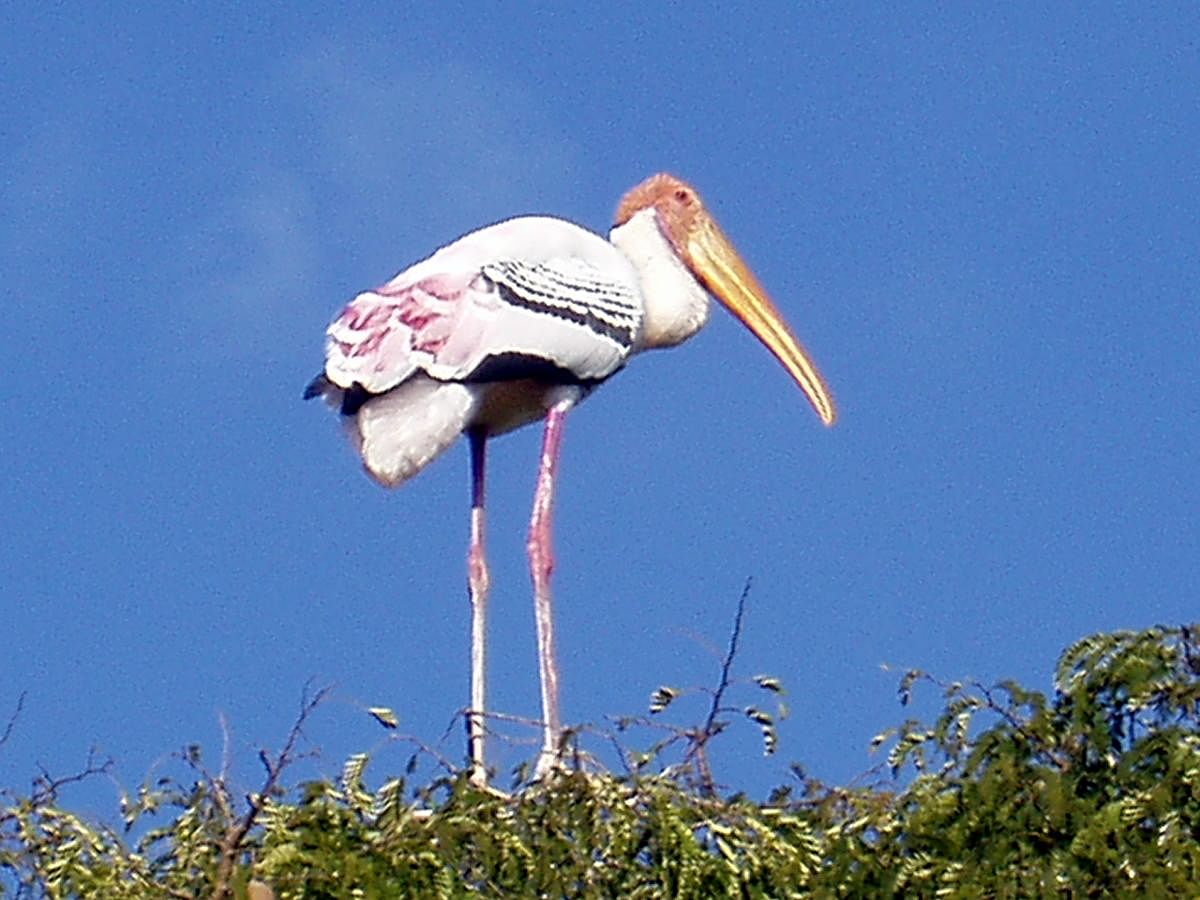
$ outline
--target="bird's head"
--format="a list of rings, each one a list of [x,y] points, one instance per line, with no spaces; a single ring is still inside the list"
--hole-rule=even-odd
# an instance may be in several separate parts
[[[626,193],[616,211],[615,226],[622,226],[643,209],[653,209],[658,227],[677,255],[703,287],[744,323],[783,365],[804,392],[825,424],[832,425],[836,415],[831,395],[808,355],[741,256],[721,230],[693,188],[675,176],[661,173],[650,177]]]

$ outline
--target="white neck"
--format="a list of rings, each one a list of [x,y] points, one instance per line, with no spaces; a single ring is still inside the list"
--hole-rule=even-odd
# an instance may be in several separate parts
[[[641,345],[643,349],[674,346],[692,336],[704,326],[709,316],[709,297],[660,230],[654,209],[648,208],[638,212],[625,223],[610,232],[610,240],[633,265],[639,277],[645,316]]]

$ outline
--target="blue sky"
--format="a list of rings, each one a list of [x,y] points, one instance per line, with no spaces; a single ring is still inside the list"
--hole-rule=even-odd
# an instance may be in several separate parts
[[[1195,5],[1106,4],[1084,11],[1017,4],[868,11],[861,7],[732,5],[706,16],[685,5],[616,4],[583,10],[474,5],[404,13],[394,4],[250,12],[246,4],[99,13],[21,3],[3,13],[0,257],[8,315],[0,583],[5,625],[0,718],[28,691],[20,726],[0,752],[0,785],[25,785],[36,764],[69,771],[94,743],[115,757],[120,780],[134,784],[161,756],[193,740],[220,751],[219,714],[229,719],[236,776],[254,784],[256,748],[281,741],[308,680],[338,688],[310,730],[326,773],[383,738],[362,707],[392,706],[406,731],[434,744],[467,696],[467,453],[461,444],[403,489],[387,493],[365,478],[331,416],[299,395],[321,363],[322,328],[343,302],[464,232],[512,214],[547,211],[604,231],[621,192],[658,169],[693,181],[794,325],[833,388],[842,419],[826,431],[778,365],[723,312],[687,346],[638,359],[568,420],[558,515],[557,589],[566,719],[581,723],[641,711],[656,685],[710,683],[742,582],[755,577],[739,671],[776,673],[792,691],[778,758],[763,762],[752,727],[726,739],[717,776],[756,793],[782,780],[791,760],[832,781],[870,767],[869,738],[904,717],[882,663],[1046,688],[1057,651],[1091,631],[1195,620],[1199,533],[1200,231],[1200,86]],[[516,716],[538,713],[531,591],[522,553],[540,433],[532,428],[494,443],[491,463],[494,706]],[[404,762],[385,748],[377,775]],[[111,810],[104,785],[84,802]]]

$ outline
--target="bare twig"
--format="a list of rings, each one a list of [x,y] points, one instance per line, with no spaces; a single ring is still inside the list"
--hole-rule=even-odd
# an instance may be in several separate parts
[[[690,734],[691,745],[685,759],[694,759],[697,767],[701,790],[708,794],[715,794],[715,784],[707,752],[708,742],[725,728],[726,723],[718,721],[718,716],[725,710],[722,704],[725,693],[729,687],[732,665],[737,653],[746,605],[752,584],[752,578],[747,578],[737,604],[733,625],[727,650],[722,660],[720,678],[717,688],[713,691],[711,705],[704,724],[701,729]]]
[[[226,783],[228,779],[231,766],[231,745],[232,737],[231,728],[226,714],[223,711],[219,713],[218,719],[222,735],[222,756],[220,772],[220,776],[222,783]]]
[[[626,752],[614,734],[610,732],[605,732],[602,736],[606,737],[616,754],[626,776],[630,776],[634,775],[634,769],[630,765],[626,756]]]
[[[246,838],[255,825],[267,802],[278,786],[281,775],[297,758],[296,749],[303,734],[303,728],[313,712],[327,697],[331,688],[325,686],[309,697],[307,687],[301,702],[301,710],[282,748],[274,758],[264,750],[260,751],[259,757],[267,774],[259,791],[247,795],[247,810],[241,817],[230,825],[220,844],[220,858],[212,900],[230,900],[233,896],[232,880],[237,859],[243,848]]]
[[[734,659],[736,655],[747,601],[752,584],[752,579],[748,577],[738,601],[727,651],[722,661],[720,681],[713,695],[711,707],[702,732],[707,736],[711,736],[716,718],[720,711],[724,694],[730,685],[730,675]]]
[[[488,723],[516,725],[540,731],[545,727],[544,721],[537,718],[493,711],[477,712],[464,708],[456,712],[447,725],[438,744],[444,744],[458,726],[460,719],[465,723],[469,723],[472,719],[482,723],[483,732],[491,740],[495,740],[509,746],[533,746],[542,742],[542,734],[527,738],[520,738],[510,734],[505,734],[488,727]],[[559,754],[563,755],[566,751],[566,743],[572,734],[596,731],[586,724],[566,729],[560,737]],[[410,738],[410,742],[417,744],[434,756],[452,775],[458,773],[458,768],[450,763],[440,754],[433,753],[432,749]]]
[[[22,691],[18,698],[16,706],[7,723],[2,734],[0,734],[0,747],[2,747],[9,739],[22,712],[27,693],[28,692]]]
[[[81,782],[90,777],[109,773],[113,765],[113,759],[107,758],[98,762],[96,748],[90,748],[83,769],[69,776],[53,777],[46,768],[40,765],[38,767],[41,773],[34,781],[30,801],[35,808],[56,801],[60,790],[69,785]]]
[[[232,822],[236,817],[233,800],[223,771],[215,776],[203,762],[200,747],[196,744],[189,744],[175,756],[200,776],[200,782],[207,786],[221,816],[223,821]]]
[[[32,808],[37,809],[56,802],[60,791],[65,787],[78,783],[97,775],[110,775],[114,762],[110,757],[98,760],[96,748],[89,749],[84,766],[80,771],[68,776],[53,776],[46,767],[38,764],[40,774],[34,778],[28,803]],[[6,825],[19,817],[14,808],[0,810],[0,825]],[[0,796],[7,797],[12,796],[7,789],[2,789]]]
[[[398,733],[389,736],[388,743],[405,743],[414,746],[419,754],[423,754],[431,758],[436,765],[445,771],[448,776],[452,777],[456,776],[461,772],[461,768],[457,766],[437,748],[427,743],[416,736],[404,733]]]

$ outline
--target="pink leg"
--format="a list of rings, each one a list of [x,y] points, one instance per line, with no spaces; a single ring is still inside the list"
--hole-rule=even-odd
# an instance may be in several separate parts
[[[472,613],[471,630],[471,703],[467,718],[468,740],[472,782],[478,787],[487,787],[485,748],[487,607],[490,579],[485,550],[485,465],[487,433],[482,429],[471,429],[468,434],[470,447],[472,480],[471,529],[468,563],[468,586]]]
[[[527,548],[535,590],[535,616],[537,629],[543,720],[543,748],[535,771],[538,777],[544,777],[557,763],[560,751],[561,722],[559,702],[559,676],[553,618],[550,580],[554,565],[552,541],[552,512],[556,474],[564,421],[567,413],[576,401],[574,396],[555,403],[547,415]]]

